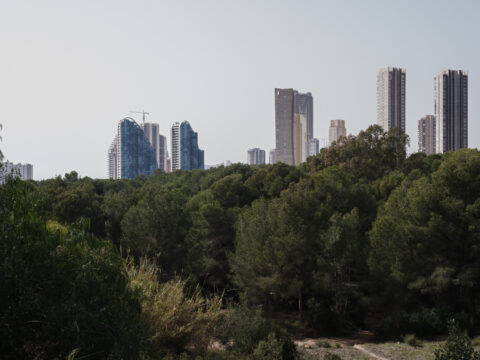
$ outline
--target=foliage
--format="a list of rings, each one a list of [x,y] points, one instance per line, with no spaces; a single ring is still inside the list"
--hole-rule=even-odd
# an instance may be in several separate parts
[[[132,290],[141,294],[141,305],[142,313],[150,330],[148,345],[153,354],[169,353],[180,353],[187,347],[197,353],[204,353],[211,341],[214,328],[220,318],[221,298],[215,297],[208,299],[202,297],[198,289],[188,296],[185,292],[185,281],[171,281],[164,283],[159,283],[159,270],[144,258],[137,267],[131,259],[127,264],[127,271],[129,279],[129,285]]]
[[[323,360],[342,360],[342,359],[339,355],[332,353],[331,353],[328,352],[324,355]]]
[[[109,243],[97,240],[86,229],[88,222],[80,221],[72,225],[65,236],[65,228],[55,227],[40,215],[44,202],[37,194],[30,191],[24,183],[15,179],[0,188],[0,198],[3,205],[0,209],[0,221],[3,230],[0,234],[0,323],[1,353],[4,358],[33,357],[49,358],[66,356],[72,349],[79,348],[79,355],[127,357],[131,357],[138,353],[144,328],[140,315],[140,306],[136,292],[130,291],[121,259]]]
[[[421,341],[413,334],[406,334],[404,338],[404,342],[409,345],[413,347],[420,347],[423,345]]]
[[[319,347],[326,348],[330,348],[331,346],[331,345],[327,340],[323,339],[319,339],[318,341],[317,339],[316,345]]]
[[[254,351],[253,355],[254,359],[263,360],[293,360],[297,358],[295,346],[292,341],[288,338],[284,337],[279,337],[276,333],[272,332],[268,336],[266,340],[261,340]]]
[[[449,335],[446,342],[441,346],[434,351],[435,360],[476,360],[480,359],[480,353],[475,351],[472,345],[471,339],[465,334],[467,333],[461,331],[458,323],[454,320],[452,320],[449,325]]]

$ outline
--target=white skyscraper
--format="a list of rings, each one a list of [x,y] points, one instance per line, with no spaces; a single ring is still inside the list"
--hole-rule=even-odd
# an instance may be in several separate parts
[[[329,145],[332,145],[332,143],[337,141],[341,137],[345,137],[346,135],[345,120],[342,120],[338,119],[336,120],[331,120],[330,122],[329,135]]]
[[[247,163],[250,165],[260,165],[265,164],[265,151],[261,149],[257,148],[253,148],[248,150],[247,159]]]
[[[384,131],[388,131],[395,127],[400,129],[405,133],[405,117],[406,71],[405,69],[388,67],[380,70],[377,77],[377,121],[379,125],[383,127]]]
[[[33,165],[29,164],[20,164],[22,163],[15,164],[11,162],[7,161],[2,164],[0,168],[0,184],[4,184],[8,177],[19,178],[22,180],[33,180]]]
[[[312,139],[308,140],[307,147],[307,157],[314,156],[318,154],[319,152],[319,140],[315,138],[310,138]]]
[[[172,171],[174,171],[180,169],[180,123],[176,122],[172,125],[171,132],[171,165]]]
[[[108,152],[108,175],[109,179],[117,179],[119,178],[118,173],[118,136],[115,136],[115,137],[110,146]]]
[[[436,142],[436,152],[441,153],[468,147],[468,73],[461,70],[441,70],[435,78],[435,114],[436,124],[435,128],[436,134],[435,138]]]
[[[270,150],[269,155],[269,164],[273,165],[275,162],[275,149],[271,149],[273,150]]]

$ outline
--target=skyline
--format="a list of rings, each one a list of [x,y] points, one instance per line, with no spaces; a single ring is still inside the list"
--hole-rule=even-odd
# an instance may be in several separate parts
[[[105,154],[117,123],[131,111],[144,109],[151,113],[145,121],[160,124],[160,133],[168,136],[168,148],[171,148],[170,126],[175,122],[189,121],[202,137],[201,146],[205,151],[205,164],[217,164],[225,161],[244,162],[247,149],[258,147],[268,152],[275,147],[275,129],[274,88],[294,88],[301,92],[311,92],[314,99],[314,137],[327,140],[330,119],[346,119],[347,134],[355,134],[376,122],[376,76],[380,68],[399,67],[407,70],[406,101],[406,132],[410,138],[409,154],[417,151],[418,119],[434,113],[434,76],[443,69],[469,71],[469,147],[478,148],[480,144],[479,110],[480,52],[475,46],[480,27],[475,18],[480,6],[472,0],[455,3],[457,11],[451,13],[452,3],[447,1],[406,2],[396,10],[395,22],[391,21],[391,10],[388,2],[370,1],[366,7],[353,1],[333,2],[300,1],[291,6],[286,2],[245,2],[240,4],[209,0],[208,5],[193,2],[173,3],[146,1],[134,6],[123,2],[106,1],[99,4],[65,4],[60,1],[45,1],[40,4],[21,2],[0,5],[0,38],[5,45],[0,65],[0,101],[3,111],[0,148],[8,161],[34,164],[36,180],[75,170],[82,176],[106,179]],[[135,120],[141,124],[141,116],[134,116]]]

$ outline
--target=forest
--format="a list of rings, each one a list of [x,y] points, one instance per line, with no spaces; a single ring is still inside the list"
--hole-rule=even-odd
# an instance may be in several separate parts
[[[0,188],[0,352],[5,359],[27,358],[120,359],[297,359],[289,328],[277,320],[281,315],[293,317],[297,322],[320,334],[345,334],[357,329],[370,329],[378,338],[395,339],[410,333],[424,339],[445,333],[452,318],[471,333],[479,329],[480,267],[480,152],[474,148],[439,154],[406,154],[407,136],[394,129],[386,133],[377,125],[342,139],[298,167],[281,164],[254,166],[239,164],[205,170],[162,172],[132,180],[106,180],[83,177],[74,171],[52,179],[26,182],[12,179]],[[213,342],[224,352],[210,352]]]

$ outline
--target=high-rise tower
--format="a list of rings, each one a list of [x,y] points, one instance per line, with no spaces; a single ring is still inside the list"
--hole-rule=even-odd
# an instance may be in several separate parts
[[[336,120],[331,120],[330,122],[329,135],[329,145],[332,145],[332,143],[338,141],[340,137],[345,137],[346,135],[345,120],[342,120],[338,119]]]
[[[388,131],[395,127],[400,129],[405,133],[405,125],[406,83],[406,69],[388,67],[380,70],[377,77],[377,121],[379,125],[383,127],[384,131]]]
[[[436,118],[432,115],[427,115],[423,117],[418,121],[418,152],[422,152],[428,155],[432,154],[436,152]]]
[[[147,138],[142,127],[141,127],[131,118],[125,118],[118,122],[117,134],[109,148],[108,155],[109,177],[113,179],[123,178],[132,179],[140,175],[150,175],[158,168],[155,151],[149,140]]]
[[[198,133],[194,132],[188,121],[183,121],[180,126],[180,169],[185,170],[204,169],[204,151],[198,148]]]
[[[313,98],[311,93],[302,94],[293,89],[275,89],[275,129],[276,139],[275,162],[281,162],[292,165],[297,165],[306,160],[308,152],[308,141],[313,138]]]
[[[155,123],[143,123],[143,128],[145,135],[154,149],[155,151],[155,155],[157,163],[159,169],[160,167],[160,154],[159,133],[159,125]]]
[[[461,70],[442,70],[435,76],[435,107],[436,129],[436,152],[441,153],[468,147],[468,73]]]
[[[180,123],[176,122],[172,125],[171,132],[171,170],[174,171],[180,169]]]
[[[265,164],[265,150],[263,150],[259,148],[253,148],[248,150],[247,157],[247,163],[250,165],[260,165]]]

